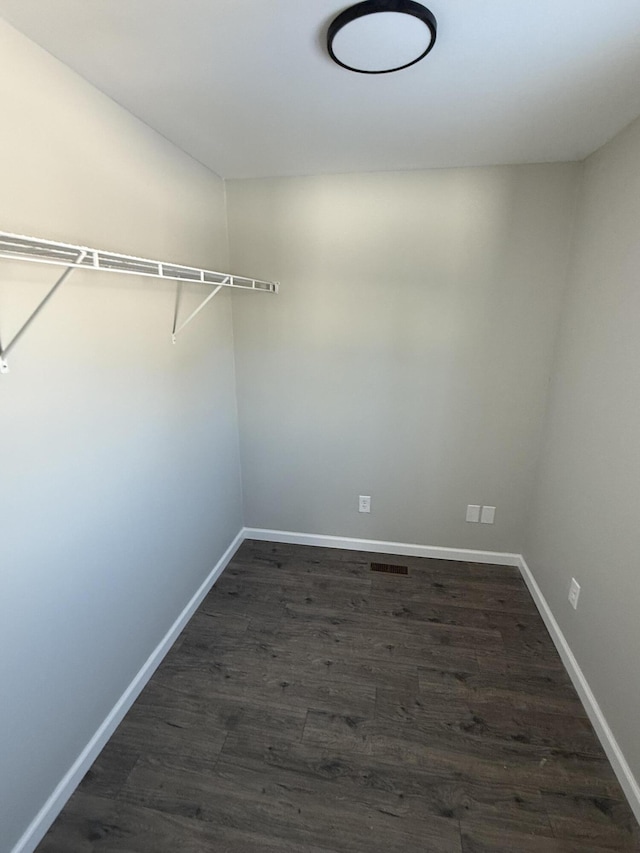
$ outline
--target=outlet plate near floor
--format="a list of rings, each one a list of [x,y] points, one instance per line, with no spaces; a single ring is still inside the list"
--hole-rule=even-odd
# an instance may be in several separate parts
[[[496,506],[483,506],[481,511],[480,522],[486,524],[494,524],[495,518]]]
[[[574,610],[577,610],[579,596],[580,594],[581,588],[577,581],[572,577],[569,592],[568,599],[570,603]]]
[[[481,505],[468,505],[466,515],[466,521],[476,523],[480,521]]]

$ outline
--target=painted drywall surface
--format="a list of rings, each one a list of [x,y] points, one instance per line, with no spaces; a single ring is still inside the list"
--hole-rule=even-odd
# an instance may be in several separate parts
[[[559,303],[565,280],[571,222],[579,166],[555,165],[226,182],[232,263],[282,281],[281,294],[273,300],[233,294],[245,520],[248,526],[446,546],[519,551],[541,431]],[[464,522],[468,503],[497,506],[494,526]],[[371,515],[357,513],[358,494],[372,495]]]
[[[640,124],[639,120],[585,162],[584,183],[578,201],[574,257],[561,325],[532,522],[525,551],[527,561],[575,655],[636,778],[640,778],[640,739],[637,732],[640,715],[640,395],[639,391],[640,339]],[[582,586],[577,612],[572,610],[567,598],[572,575]]]
[[[192,323],[174,348],[170,341],[174,286],[149,280],[75,272],[9,357],[11,374],[0,377],[0,850],[8,852],[242,525],[230,297],[222,294]],[[0,22],[0,229],[226,270],[228,261],[223,185],[216,176],[187,157],[6,25]],[[0,263],[0,333],[5,344],[57,273],[56,268]],[[187,292],[184,308],[197,297]]]

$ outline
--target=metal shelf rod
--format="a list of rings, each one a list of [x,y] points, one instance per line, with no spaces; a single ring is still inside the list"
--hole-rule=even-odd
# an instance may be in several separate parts
[[[167,280],[251,290],[255,290],[278,293],[278,283],[260,279],[143,258],[20,235],[0,231],[0,257],[5,259],[49,264],[148,277]]]
[[[211,299],[224,287],[274,293],[278,292],[279,283],[252,278],[131,256],[0,231],[0,258],[15,261],[25,261],[66,267],[65,271],[14,336],[5,348],[0,341],[0,373],[7,373],[9,368],[5,358],[58,289],[74,269],[86,269],[147,277],[177,282],[177,289],[171,341],[176,342],[177,335],[194,319]],[[181,288],[186,283],[212,286],[213,290],[187,318],[178,326],[178,316]]]

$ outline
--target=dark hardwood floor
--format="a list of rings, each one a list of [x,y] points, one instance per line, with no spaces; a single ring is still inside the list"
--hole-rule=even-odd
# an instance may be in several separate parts
[[[418,853],[597,853],[640,850],[637,825],[517,569],[257,542],[245,542],[38,848],[39,853],[114,851],[121,853],[259,853]],[[372,573],[370,561],[409,565],[407,576]]]

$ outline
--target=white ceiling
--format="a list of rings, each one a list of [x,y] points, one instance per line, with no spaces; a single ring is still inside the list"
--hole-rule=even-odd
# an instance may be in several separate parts
[[[335,0],[0,0],[0,15],[173,142],[224,177],[243,177],[402,169],[583,159],[640,113],[640,0],[427,0],[439,23],[438,41],[430,56],[415,66],[390,75],[358,75],[331,63],[323,46],[329,20],[350,3]]]

